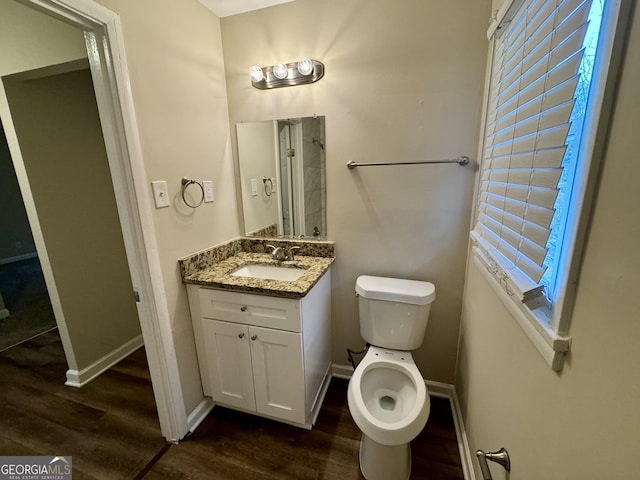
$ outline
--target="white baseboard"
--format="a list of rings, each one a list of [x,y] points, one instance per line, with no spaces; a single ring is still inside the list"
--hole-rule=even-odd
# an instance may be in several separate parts
[[[36,252],[32,252],[30,253],[24,254],[16,256],[3,258],[0,258],[0,265],[12,263],[28,259],[37,257],[37,253]]]
[[[188,415],[187,420],[188,432],[191,433],[195,430],[211,411],[214,408],[215,404],[211,397],[205,396],[194,410]]]
[[[127,342],[121,346],[110,352],[87,367],[79,371],[77,370],[69,369],[66,373],[67,380],[64,385],[80,388],[101,374],[132,353],[143,345],[143,341],[142,334]]]
[[[430,395],[442,398],[446,398],[450,401],[452,413],[460,455],[463,472],[465,480],[476,480],[475,473],[473,467],[473,458],[470,451],[468,441],[461,411],[454,385],[434,381],[424,380]],[[354,370],[351,365],[339,364],[334,363],[332,366],[332,373],[335,377],[349,380]]]
[[[333,377],[341,378],[342,379],[349,380],[353,373],[354,369],[351,365],[345,364],[339,364],[333,363],[331,367],[331,373]]]

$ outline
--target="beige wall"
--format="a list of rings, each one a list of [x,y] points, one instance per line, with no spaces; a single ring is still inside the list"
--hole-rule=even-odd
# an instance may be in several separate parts
[[[508,448],[512,462],[511,480],[530,479],[569,480],[638,478],[637,456],[640,388],[640,358],[639,287],[640,255],[637,248],[640,235],[640,212],[634,196],[640,182],[640,166],[637,161],[637,127],[640,122],[640,97],[637,89],[640,82],[640,9],[636,8],[628,47],[592,219],[587,238],[570,333],[572,340],[571,352],[561,374],[556,374],[550,369],[471,262],[467,273],[457,385],[472,450]],[[498,468],[493,468],[495,479],[504,478]]]
[[[345,166],[347,161],[396,161],[447,158],[466,154],[473,157],[476,151],[487,45],[485,29],[490,7],[488,2],[449,1],[445,2],[366,0],[299,0],[292,3],[221,19],[231,125],[244,121],[307,116],[315,113],[326,116],[328,238],[336,241],[337,259],[332,273],[333,361],[346,364],[346,347],[361,347],[354,284],[359,274],[385,275],[433,281],[439,295],[432,309],[424,346],[414,354],[425,378],[453,383],[474,169],[451,165],[380,167],[350,171]],[[293,61],[308,56],[324,62],[327,74],[317,84],[263,91],[252,88],[248,78],[249,66]]]
[[[58,21],[45,16],[12,0],[0,0],[0,77],[6,75],[83,58],[87,56],[82,32]],[[0,176],[0,203],[3,207],[0,222],[0,258],[12,257],[35,251],[35,247],[11,160],[9,150],[4,139],[0,138],[1,171]],[[15,241],[22,241],[23,249],[16,249]],[[11,120],[3,117],[3,123]],[[0,94],[0,102],[4,101]]]
[[[196,0],[98,0],[105,6],[120,16],[130,74],[133,99],[136,112],[145,167],[149,181],[166,179],[172,200],[171,207],[154,211],[154,221],[168,307],[171,316],[176,356],[180,372],[186,412],[190,414],[203,398],[186,292],[179,275],[177,259],[240,235],[231,152],[219,20]],[[195,210],[186,207],[180,198],[180,181],[183,176],[200,180],[210,179],[214,182],[215,202],[204,204]],[[145,194],[152,196],[150,187]]]
[[[0,76],[31,70],[87,57],[83,32],[59,21],[46,16],[13,0],[0,0]]]
[[[23,81],[18,78],[4,78],[7,96],[46,246],[78,370],[82,370],[141,334],[119,221],[90,72],[86,69]]]

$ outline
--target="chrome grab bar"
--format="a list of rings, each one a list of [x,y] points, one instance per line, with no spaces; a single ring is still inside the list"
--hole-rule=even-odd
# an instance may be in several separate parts
[[[492,480],[492,476],[488,465],[487,460],[497,463],[502,466],[505,470],[510,471],[511,466],[508,452],[505,448],[501,448],[499,451],[486,453],[482,450],[477,450],[476,453],[482,474],[484,480]]]
[[[358,163],[350,161],[346,164],[349,169],[353,169],[357,167],[366,166],[379,166],[402,165],[434,164],[452,163],[456,163],[461,166],[465,166],[469,164],[469,157],[465,156],[462,156],[456,159],[448,159],[424,161],[391,162],[371,163]]]

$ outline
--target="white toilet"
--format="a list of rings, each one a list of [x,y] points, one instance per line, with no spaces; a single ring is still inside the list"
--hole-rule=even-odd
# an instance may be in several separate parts
[[[427,323],[431,304],[435,298],[435,286],[427,282],[361,275],[357,280],[355,289],[359,299],[360,335],[370,346],[365,356],[355,370],[348,386],[348,404],[351,415],[363,434],[360,449],[360,468],[366,480],[405,480],[409,478],[411,469],[410,443],[423,429],[429,416],[430,404],[429,396],[422,376],[415,364],[410,352],[422,344]]]

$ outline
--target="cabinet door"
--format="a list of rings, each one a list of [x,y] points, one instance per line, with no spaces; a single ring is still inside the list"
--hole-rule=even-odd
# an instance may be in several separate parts
[[[216,401],[228,405],[248,410],[255,411],[255,399],[253,385],[251,357],[251,353],[247,326],[215,320],[203,320],[203,332],[206,349],[211,392],[206,392]]]
[[[305,412],[304,377],[301,334],[257,327],[249,327],[256,405],[256,410],[260,413],[290,421],[301,423],[305,423]]]

